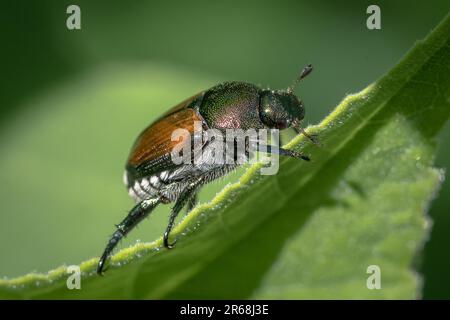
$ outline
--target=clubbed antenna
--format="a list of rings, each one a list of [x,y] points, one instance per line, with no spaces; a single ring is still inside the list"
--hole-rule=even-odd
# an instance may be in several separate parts
[[[304,67],[300,74],[294,81],[291,86],[288,87],[287,90],[288,93],[292,93],[294,89],[303,78],[310,74],[313,69],[312,65],[310,64],[309,64],[305,67]]]

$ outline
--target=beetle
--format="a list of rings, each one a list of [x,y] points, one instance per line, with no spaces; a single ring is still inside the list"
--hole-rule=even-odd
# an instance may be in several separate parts
[[[227,82],[217,85],[182,102],[167,112],[143,131],[134,143],[127,161],[124,176],[124,182],[131,197],[137,202],[125,218],[116,226],[116,230],[110,238],[98,263],[97,273],[101,275],[105,268],[106,261],[121,239],[154,210],[157,205],[175,202],[169,217],[169,221],[163,236],[163,243],[166,248],[172,248],[175,242],[169,243],[169,236],[177,216],[186,204],[189,212],[196,204],[200,187],[222,176],[236,168],[238,164],[226,164],[207,166],[192,164],[175,164],[170,157],[176,142],[172,141],[171,136],[175,129],[182,128],[193,134],[195,121],[200,121],[203,127],[221,130],[232,129],[281,129],[293,128],[297,133],[301,133],[315,143],[315,139],[304,131],[300,126],[300,122],[304,117],[305,111],[302,101],[292,92],[295,86],[312,71],[312,66],[307,64],[293,84],[285,90],[276,90],[262,89],[252,84],[241,82]],[[264,151],[310,161],[308,157],[299,152],[270,146]]]

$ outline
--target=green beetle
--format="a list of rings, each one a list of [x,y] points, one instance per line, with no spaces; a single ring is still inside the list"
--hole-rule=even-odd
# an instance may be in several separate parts
[[[204,129],[212,128],[224,131],[228,129],[281,129],[292,128],[308,137],[311,141],[316,142],[300,126],[300,122],[304,118],[305,110],[302,103],[293,92],[294,86],[312,71],[312,66],[308,65],[302,71],[300,75],[293,84],[285,90],[272,90],[262,89],[252,84],[240,82],[228,82],[217,85],[190,98],[177,105],[148,127],[139,135],[129,155],[124,176],[124,182],[131,196],[137,203],[113,233],[98,263],[97,273],[102,275],[106,261],[113,250],[124,236],[128,234],[137,224],[150,214],[157,205],[175,202],[163,238],[165,248],[172,248],[175,243],[169,243],[169,235],[177,216],[186,203],[190,211],[195,205],[200,187],[222,176],[236,168],[237,164],[200,165],[195,163],[187,164],[175,164],[171,158],[171,153],[177,143],[171,139],[173,131],[181,128],[190,133],[194,133],[195,122],[201,123]],[[295,151],[266,146],[265,152],[309,160],[307,156]]]

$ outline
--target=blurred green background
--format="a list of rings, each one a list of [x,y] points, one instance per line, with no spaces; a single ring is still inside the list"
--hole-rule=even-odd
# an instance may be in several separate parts
[[[307,108],[306,123],[318,123],[346,94],[359,91],[386,72],[419,40],[423,38],[450,10],[449,0],[411,1],[376,1],[381,8],[382,30],[366,29],[366,9],[373,1],[242,1],[236,2],[182,1],[3,1],[0,13],[1,42],[0,151],[0,199],[2,212],[0,218],[0,276],[13,277],[32,271],[44,272],[63,263],[74,264],[100,254],[114,224],[120,221],[132,204],[121,182],[124,162],[135,136],[162,111],[191,95],[221,81],[239,80],[277,88],[287,87],[306,63],[313,63],[316,71],[297,90]],[[450,241],[450,184],[446,181],[430,210],[435,224],[423,254],[417,260],[417,266],[424,275],[424,298],[450,298],[450,256],[447,252]],[[160,208],[135,232],[131,233],[122,247],[139,240],[150,241],[160,236],[167,219],[167,208]],[[66,28],[66,8],[70,3],[81,6],[82,30],[70,31]],[[450,168],[449,124],[441,135],[437,167]],[[213,184],[201,197],[207,201],[227,180]]]

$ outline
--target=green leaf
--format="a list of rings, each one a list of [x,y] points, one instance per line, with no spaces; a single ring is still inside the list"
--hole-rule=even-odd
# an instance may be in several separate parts
[[[0,280],[0,296],[7,298],[341,298],[420,298],[421,278],[413,269],[414,260],[426,239],[430,224],[426,214],[429,203],[437,191],[443,173],[432,167],[435,153],[435,138],[450,114],[450,20],[448,16],[423,42],[419,42],[387,75],[358,94],[347,96],[328,117],[309,131],[318,134],[322,145],[318,147],[311,145],[301,137],[297,137],[288,145],[311,154],[313,161],[309,163],[282,158],[279,173],[274,176],[259,176],[260,165],[251,166],[237,183],[228,186],[209,203],[201,205],[183,219],[173,232],[179,239],[175,250],[161,250],[161,238],[152,243],[142,243],[120,251],[114,256],[112,266],[103,278],[94,274],[97,258],[81,263],[83,273],[81,290],[68,290],[66,286],[67,273],[63,266],[46,275],[32,274],[9,280]],[[381,269],[381,290],[369,290],[366,285],[367,267],[375,264]]]

